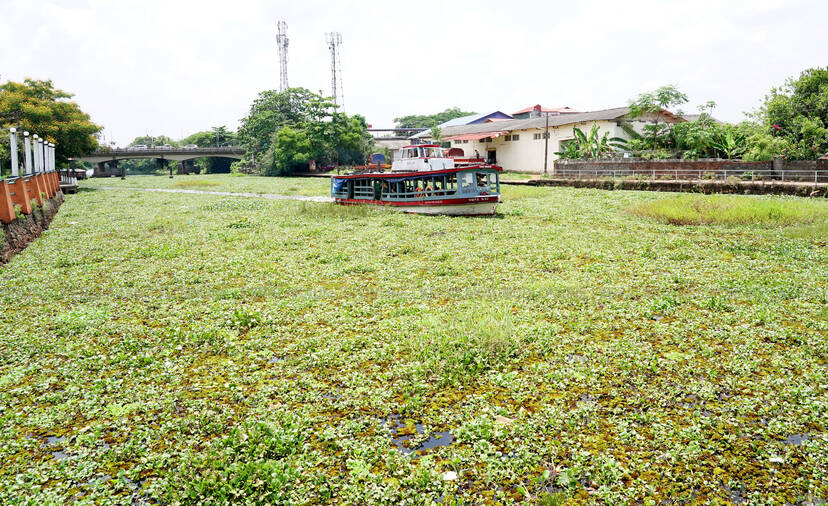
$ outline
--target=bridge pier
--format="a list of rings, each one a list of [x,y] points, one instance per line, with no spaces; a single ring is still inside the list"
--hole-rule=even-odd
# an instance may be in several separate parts
[[[118,167],[119,163],[116,159],[111,161],[104,161],[95,163],[92,177],[98,178],[99,177],[107,177],[120,176],[123,180],[125,177],[125,167],[118,171]]]
[[[177,174],[181,175],[185,175],[195,173],[194,159],[179,161],[178,164]]]

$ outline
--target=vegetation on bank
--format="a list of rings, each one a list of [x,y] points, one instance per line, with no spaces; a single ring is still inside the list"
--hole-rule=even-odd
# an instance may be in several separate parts
[[[828,153],[828,80],[828,67],[805,69],[798,78],[789,78],[783,86],[773,88],[765,98],[763,103],[747,120],[737,124],[722,123],[713,118],[716,103],[711,100],[699,107],[699,114],[690,121],[672,124],[657,119],[647,123],[640,132],[628,122],[621,125],[630,139],[611,139],[588,136],[579,128],[573,128],[575,139],[566,145],[558,155],[568,159],[609,157],[621,151],[645,158],[718,158],[762,161],[778,157],[795,160],[801,159],[812,160]],[[674,86],[668,84],[650,92],[642,93],[630,102],[630,119],[639,118],[647,114],[664,110],[675,111],[677,116],[685,115],[679,108],[688,101],[688,97]]]
[[[27,78],[21,83],[10,81],[0,84],[0,129],[5,131],[9,127],[17,127],[21,132],[28,131],[56,144],[55,161],[60,167],[67,163],[68,158],[80,156],[90,153],[98,147],[97,136],[102,127],[91,122],[89,115],[81,110],[77,103],[70,100],[74,94],[55,88],[51,80],[36,80]],[[6,136],[0,144],[0,167],[10,167],[10,155],[8,138]]]
[[[365,163],[372,142],[364,117],[357,115],[350,116],[337,110],[338,106],[329,99],[303,88],[290,88],[282,92],[268,90],[261,92],[252,105],[248,116],[242,119],[237,137],[247,152],[244,160],[235,164],[238,170],[263,175],[288,175],[294,172],[307,170],[311,160],[319,167],[331,165],[351,165]]]
[[[825,238],[791,236],[787,227],[742,225],[679,227],[625,213],[625,209],[664,197],[649,193],[507,186],[498,216],[488,219],[410,216],[375,208],[203,195],[100,190],[146,179],[150,187],[179,181],[150,177],[81,182],[83,190],[64,204],[47,233],[4,267],[0,285],[0,503],[257,501],[273,503],[477,503],[529,501],[657,504],[664,501],[804,503],[828,496],[825,401],[828,324]],[[252,178],[261,192],[327,195],[327,179]],[[198,179],[244,188],[246,177],[192,176]]]

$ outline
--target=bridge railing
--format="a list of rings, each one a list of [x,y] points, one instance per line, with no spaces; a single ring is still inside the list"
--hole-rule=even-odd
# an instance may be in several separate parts
[[[100,150],[93,153],[93,156],[114,155],[130,155],[144,153],[164,152],[187,153],[193,152],[208,153],[241,153],[245,148],[233,146],[234,147],[215,147],[195,148],[171,147],[123,148],[109,149],[104,151]]]

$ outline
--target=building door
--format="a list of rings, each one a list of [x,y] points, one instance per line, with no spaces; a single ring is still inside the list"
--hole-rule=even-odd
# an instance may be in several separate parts
[[[488,149],[487,152],[487,163],[490,164],[495,164],[497,163],[496,156],[496,149]]]

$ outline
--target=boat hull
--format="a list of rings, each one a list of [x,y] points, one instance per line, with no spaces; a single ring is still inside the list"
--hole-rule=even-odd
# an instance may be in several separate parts
[[[407,213],[434,215],[475,216],[493,215],[499,202],[499,196],[488,196],[486,197],[476,197],[460,199],[453,199],[425,200],[416,202],[406,201],[400,202],[376,200],[342,199],[337,198],[335,202],[346,205],[358,205],[363,204],[384,206],[391,209]]]

